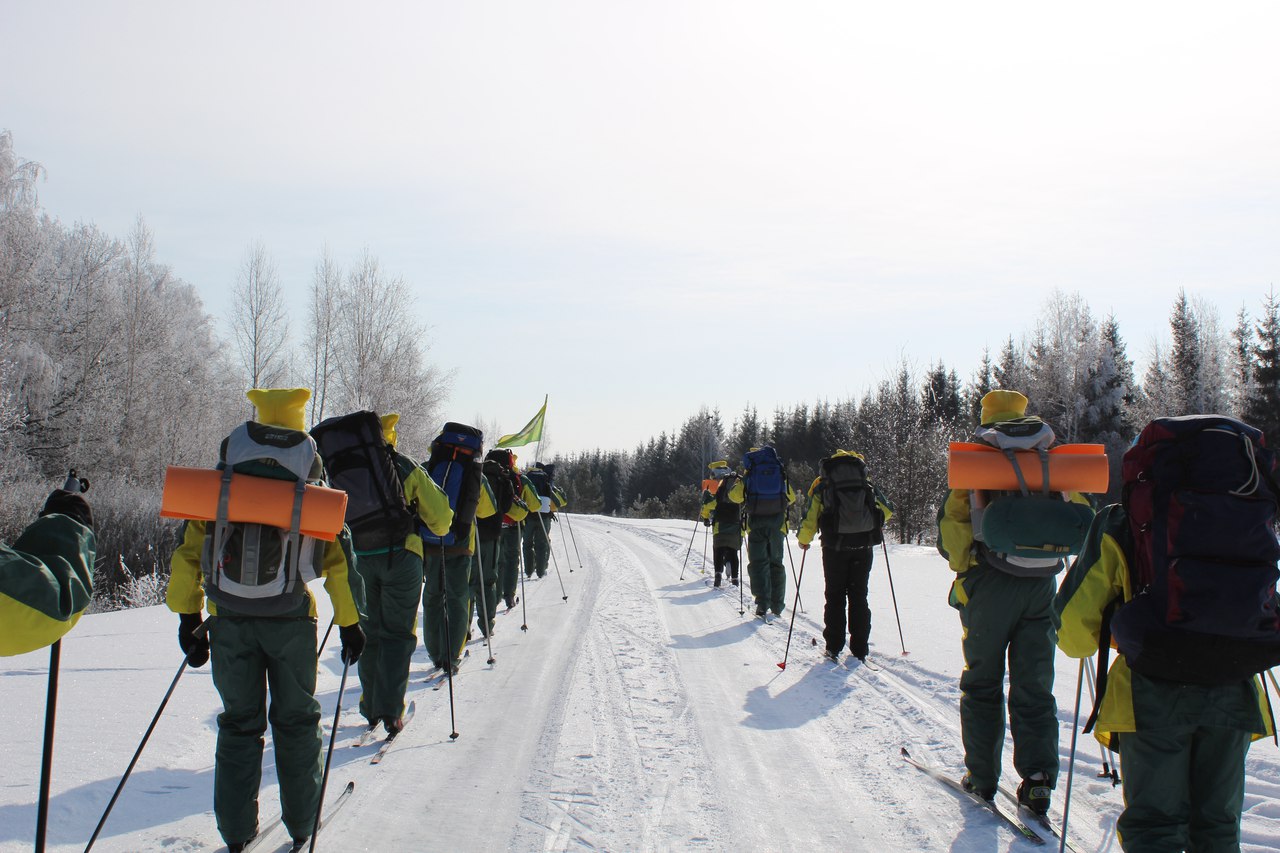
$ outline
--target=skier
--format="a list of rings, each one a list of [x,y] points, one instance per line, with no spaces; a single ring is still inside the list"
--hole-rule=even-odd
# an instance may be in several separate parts
[[[517,593],[519,578],[521,524],[531,510],[527,499],[531,496],[536,501],[536,491],[523,482],[515,465],[516,455],[508,449],[494,448],[486,455],[486,463],[492,461],[498,466],[500,476],[507,478],[512,488],[513,498],[511,506],[503,515],[497,555],[500,594],[509,610],[517,604]]]
[[[850,653],[864,663],[868,654],[871,614],[867,599],[875,546],[883,542],[882,526],[892,516],[893,506],[866,476],[865,458],[855,451],[837,450],[834,455],[821,462],[821,473],[813,482],[808,492],[809,504],[798,534],[799,547],[807,552],[816,532],[821,532],[822,556],[825,585],[824,635],[827,657],[836,660],[844,647],[847,610]]]
[[[1052,607],[1055,590],[1054,576],[1064,568],[1063,551],[1052,556],[1028,558],[998,553],[985,544],[977,518],[990,494],[951,489],[939,520],[939,542],[955,575],[949,603],[960,612],[965,667],[960,679],[962,736],[967,772],[962,780],[966,788],[987,800],[994,797],[998,784],[1005,727],[1004,686],[1006,657],[1009,681],[1008,712],[1014,747],[1014,764],[1022,779],[1018,789],[1019,801],[1041,815],[1047,812],[1059,767],[1057,710],[1053,690],[1056,631]],[[1030,427],[1049,429],[1036,418],[1026,419],[1027,397],[1013,390],[992,390],[981,399],[980,435],[1000,424],[1022,420]],[[1069,499],[1087,505],[1087,500],[1074,492]],[[1047,508],[1055,501],[1031,496]]]
[[[555,512],[567,504],[567,500],[563,492],[554,486],[554,465],[535,462],[533,468],[524,474],[523,478],[537,496],[537,504],[529,503],[530,511],[524,531],[523,548],[526,576],[545,577],[549,566],[551,542],[550,535]]]
[[[785,608],[786,571],[783,557],[787,532],[786,510],[795,500],[795,492],[788,482],[774,448],[766,444],[763,448],[752,448],[743,458],[744,474],[730,489],[729,498],[732,502],[744,505],[747,517],[748,545],[748,570],[751,592],[756,603],[755,614],[762,619],[768,610],[780,616]]]
[[[714,494],[709,488],[703,491],[700,515],[704,524],[712,527],[713,562],[714,566],[714,587],[720,587],[725,574],[736,587],[739,583],[739,558],[742,542],[742,515],[741,506],[731,501],[728,495],[738,480],[738,475],[724,460],[710,463],[709,469],[713,479],[717,481]]]
[[[96,539],[90,507],[81,495],[58,488],[49,495],[36,521],[29,525],[11,546],[0,543],[0,633],[0,657],[24,654],[52,644],[73,628],[92,597],[92,576],[96,547]]]
[[[322,769],[321,709],[315,695],[318,658],[315,601],[304,582],[278,601],[289,608],[276,615],[262,616],[215,604],[214,596],[223,596],[216,577],[224,572],[221,553],[213,566],[201,559],[208,541],[216,540],[216,524],[191,520],[184,525],[179,546],[173,554],[166,603],[180,618],[178,640],[190,666],[199,667],[212,658],[213,681],[225,709],[219,715],[214,777],[214,810],[218,828],[231,853],[239,853],[257,834],[263,739],[268,721],[267,690],[271,693],[270,716],[283,823],[296,843],[310,837],[318,808]],[[365,642],[358,607],[363,595],[346,532],[333,541],[303,540],[315,546],[315,566],[323,577],[341,639],[343,660],[349,665],[358,662]],[[223,455],[235,439],[279,442],[274,447],[289,449],[312,442],[304,430],[304,406],[311,392],[303,389],[253,389],[247,393],[256,410],[256,421],[244,425],[223,443]],[[207,593],[212,628],[207,635],[197,637]],[[306,480],[322,481],[324,469],[319,456],[314,454]]]
[[[382,723],[389,735],[396,735],[402,728],[411,659],[418,642],[415,632],[419,600],[424,586],[424,546],[418,530],[414,528],[400,544],[370,552],[358,551],[357,567],[365,583],[367,603],[366,633],[368,645],[358,667],[362,691],[359,708],[371,729]],[[447,498],[422,467],[397,450],[399,414],[389,413],[380,417],[383,438],[391,448],[395,467],[402,486],[405,503],[416,516],[418,522],[435,534],[447,532],[453,517]]]

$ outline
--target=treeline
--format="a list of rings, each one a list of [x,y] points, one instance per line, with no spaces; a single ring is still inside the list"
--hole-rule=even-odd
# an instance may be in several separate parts
[[[766,419],[750,406],[727,425],[720,411],[699,410],[672,433],[663,433],[629,452],[596,450],[558,459],[557,480],[569,495],[572,511],[643,517],[694,518],[700,498],[700,483],[711,460],[726,459],[736,466],[746,449],[770,442],[785,461],[790,482],[802,494],[815,477],[820,460],[838,448],[858,450],[867,456],[872,476],[898,506],[890,528],[902,542],[932,542],[937,509],[946,493],[946,449],[950,441],[967,439],[978,422],[982,395],[994,388],[1018,389],[1030,398],[1029,412],[1051,423],[1060,441],[1105,444],[1112,464],[1112,491],[1105,500],[1118,500],[1121,456],[1143,424],[1158,416],[1215,412],[1238,416],[1280,439],[1280,304],[1272,292],[1263,299],[1256,319],[1242,307],[1229,330],[1223,326],[1213,306],[1179,292],[1170,313],[1170,345],[1157,347],[1140,382],[1115,317],[1098,318],[1079,295],[1055,292],[1048,298],[1032,328],[1017,340],[1011,335],[997,354],[987,353],[962,382],[957,370],[938,361],[922,371],[904,359],[895,372],[859,399],[825,400],[777,409]],[[801,500],[792,512],[797,520],[804,508]]]
[[[151,232],[141,218],[127,237],[108,235],[89,222],[67,226],[41,209],[37,191],[43,168],[16,155],[10,133],[0,131],[0,491],[0,536],[9,542],[31,521],[46,495],[73,467],[93,482],[88,496],[97,520],[99,549],[94,588],[98,607],[153,601],[162,587],[178,526],[158,518],[161,485],[166,465],[211,466],[220,443],[233,426],[253,415],[244,392],[257,384],[312,387],[312,420],[364,408],[402,413],[402,441],[424,454],[449,379],[428,363],[426,339],[404,280],[385,272],[368,251],[348,270],[322,252],[306,300],[288,300],[265,248],[250,246],[234,281],[210,284],[232,288],[231,340],[223,339],[194,287],[159,260]]]

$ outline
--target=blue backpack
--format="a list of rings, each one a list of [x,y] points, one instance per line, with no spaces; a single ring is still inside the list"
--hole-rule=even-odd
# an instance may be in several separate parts
[[[787,506],[787,479],[780,459],[772,446],[766,445],[756,450],[750,451],[743,456],[744,476],[745,508],[748,515],[775,515],[784,512]]]
[[[1132,546],[1128,550],[1132,600],[1120,605],[1109,625],[1117,646],[1135,672],[1176,682],[1214,685],[1237,682],[1280,663],[1280,603],[1276,589],[1280,543],[1276,538],[1277,494],[1274,478],[1275,458],[1258,429],[1217,414],[1156,419],[1145,428],[1123,460],[1124,500]]]
[[[483,435],[480,429],[449,421],[432,444],[431,454],[425,465],[428,474],[447,496],[454,516],[450,531],[442,537],[433,534],[423,526],[419,525],[419,534],[425,543],[440,546],[468,546],[482,487],[483,465],[481,458]]]

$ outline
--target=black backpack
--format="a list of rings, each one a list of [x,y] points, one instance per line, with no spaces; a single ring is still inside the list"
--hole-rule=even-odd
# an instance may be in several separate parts
[[[863,547],[878,544],[882,541],[883,516],[876,504],[875,493],[868,479],[865,461],[860,457],[853,455],[840,455],[823,459],[820,464],[821,476],[820,493],[823,509],[818,521],[824,547],[849,548]]]
[[[401,546],[415,528],[416,516],[406,504],[403,483],[397,469],[394,450],[384,437],[378,415],[371,410],[325,419],[311,430],[332,486],[347,492],[348,498],[345,520],[351,531],[354,549],[366,552]]]

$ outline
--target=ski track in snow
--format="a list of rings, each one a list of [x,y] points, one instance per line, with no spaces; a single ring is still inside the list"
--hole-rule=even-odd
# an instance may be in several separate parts
[[[714,590],[698,534],[688,523],[573,517],[582,569],[561,551],[546,578],[526,582],[515,611],[498,614],[492,667],[480,638],[453,681],[454,718],[446,685],[435,692],[421,680],[428,665],[421,647],[415,655],[409,690],[418,713],[377,768],[367,764],[379,743],[350,747],[365,725],[357,711],[358,681],[349,675],[329,785],[330,800],[352,778],[357,792],[319,839],[318,849],[353,851],[948,851],[964,853],[1032,849],[1011,831],[899,758],[901,745],[958,776],[961,771],[958,709],[959,625],[944,599],[950,573],[930,549],[903,546],[890,550],[909,657],[902,655],[880,551],[872,578],[872,656],[881,671],[821,658],[822,571],[819,550],[813,550],[801,584],[805,607],[793,620],[793,567],[788,565],[788,610],[769,625],[753,617],[753,600],[728,583]],[[159,608],[86,617],[64,644],[49,849],[81,851],[176,667],[175,617]],[[188,671],[94,849],[189,853],[221,849],[212,817],[212,763],[218,701],[206,668]],[[0,851],[29,850],[33,833],[47,654],[0,660],[0,714],[13,734],[0,756]],[[1102,762],[1095,741],[1079,737],[1070,832],[1081,849],[1115,851],[1120,792],[1096,776]],[[1242,849],[1251,853],[1280,848],[1280,762],[1269,742],[1259,742],[1249,756]],[[1051,814],[1060,820],[1074,701],[1076,663],[1060,657],[1057,677],[1063,775]],[[322,655],[319,691],[327,742],[341,670],[333,640]],[[264,823],[278,812],[269,734],[260,802]],[[1017,784],[1006,739],[1004,785]],[[321,633],[329,615],[322,593]]]

